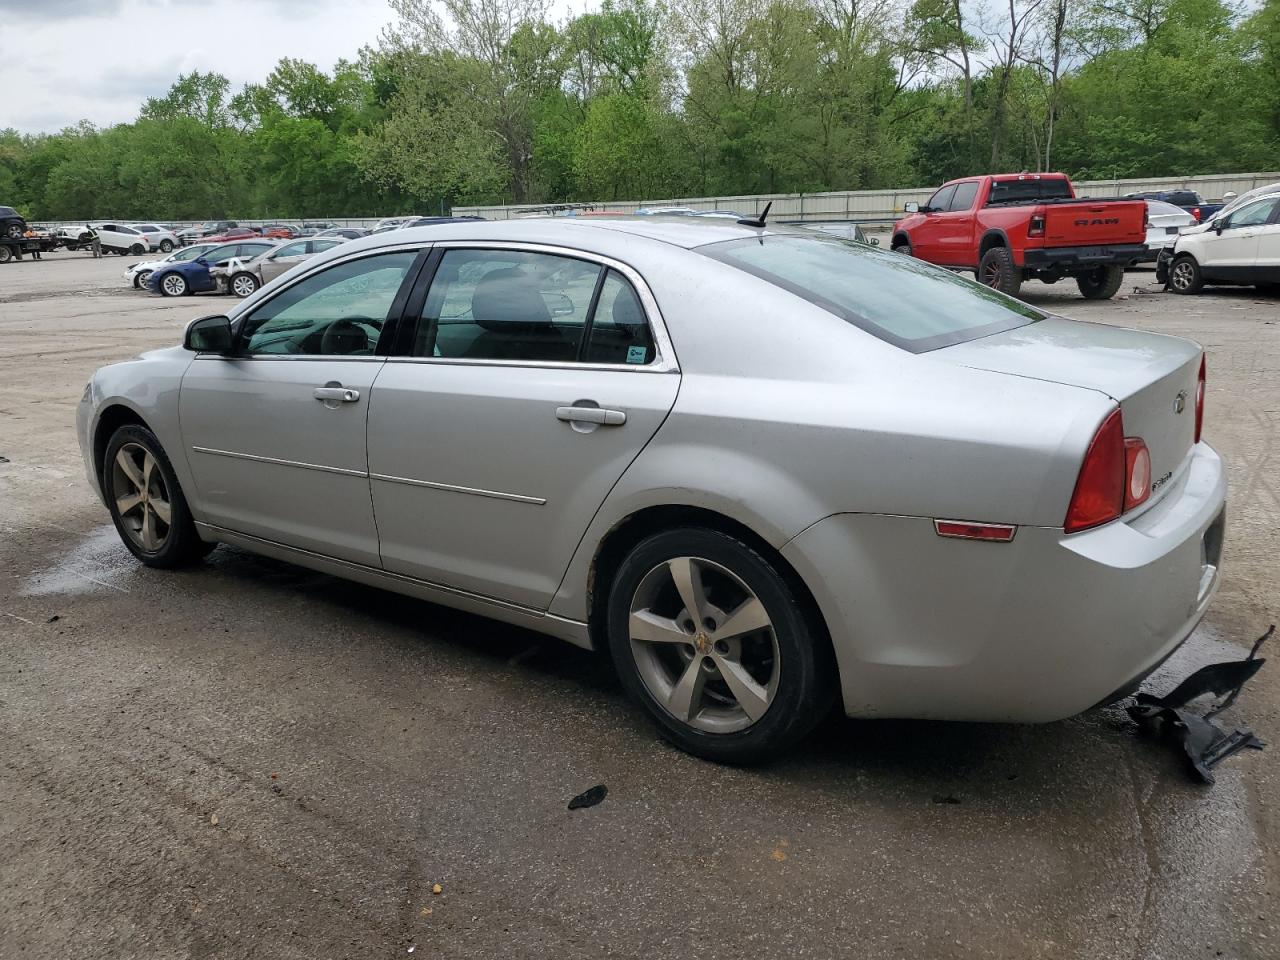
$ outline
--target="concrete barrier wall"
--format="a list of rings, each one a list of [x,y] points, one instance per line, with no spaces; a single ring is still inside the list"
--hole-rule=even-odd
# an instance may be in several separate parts
[[[639,207],[679,206],[700,210],[726,209],[750,214],[761,210],[766,202],[773,202],[770,219],[796,221],[851,220],[886,223],[901,215],[903,205],[910,201],[925,202],[937,187],[921,187],[890,190],[825,192],[821,193],[654,199],[549,205],[511,205],[454,207],[454,215],[477,215],[492,219],[506,219],[568,208],[629,214]],[[1209,175],[1178,178],[1155,178],[1075,182],[1079,195],[1103,198],[1118,197],[1127,193],[1179,189],[1193,189],[1207,200],[1218,200],[1227,192],[1240,193],[1268,183],[1280,182],[1280,172]]]

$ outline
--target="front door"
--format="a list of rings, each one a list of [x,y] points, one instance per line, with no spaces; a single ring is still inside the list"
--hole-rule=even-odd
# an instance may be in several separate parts
[[[371,566],[378,566],[377,530],[370,501],[366,447],[366,422],[371,392],[385,358],[376,354],[379,339],[417,254],[400,251],[341,261],[290,285],[237,321],[237,348],[234,356],[199,355],[183,378],[179,404],[183,439],[202,516],[209,522],[231,530]]]
[[[1207,276],[1230,280],[1248,280],[1258,256],[1261,231],[1269,221],[1276,204],[1276,198],[1267,198],[1246,204],[1228,216],[1220,234],[1205,245],[1205,259],[1201,266]]]
[[[263,259],[260,265],[263,285],[268,283],[291,268],[307,259],[309,241],[300,240],[282,246]]]
[[[956,185],[940,187],[925,205],[928,211],[924,211],[925,221],[913,229],[911,233],[912,252],[916,257],[932,262],[937,262],[942,254],[942,239],[947,229],[946,214],[956,190]]]
[[[409,356],[391,358],[380,376],[369,411],[369,467],[374,507],[380,526],[382,562],[387,570],[539,609],[546,609],[586,528],[609,491],[659,427],[674,403],[679,381],[672,354],[649,317],[656,313],[641,280],[626,268],[572,255],[516,249],[452,248],[441,254],[428,290],[415,291],[408,309],[420,318]]]

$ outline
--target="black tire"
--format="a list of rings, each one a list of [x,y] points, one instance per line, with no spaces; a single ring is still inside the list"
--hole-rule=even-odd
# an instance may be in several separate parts
[[[163,239],[160,243],[159,247],[160,251],[167,254],[171,252],[174,248],[173,242],[167,239]]]
[[[1124,265],[1108,265],[1097,267],[1085,274],[1076,275],[1077,285],[1083,297],[1093,300],[1103,300],[1112,298],[1118,291],[1123,283],[1124,275]]]
[[[1023,273],[1014,263],[1010,251],[1005,247],[992,247],[982,256],[977,275],[980,282],[1010,296],[1018,296],[1023,279]]]
[[[691,526],[652,535],[633,548],[620,565],[609,587],[606,627],[610,652],[624,688],[649,714],[664,737],[687,752],[719,763],[745,764],[764,762],[785,752],[805,736],[829,712],[836,694],[836,668],[829,640],[819,620],[801,593],[754,547],[728,534]],[[672,558],[695,557],[729,571],[759,599],[768,617],[777,646],[776,688],[765,712],[744,728],[726,732],[707,732],[670,713],[645,683],[633,649],[630,626],[631,606],[647,577]],[[694,650],[692,634],[687,650]]]
[[[137,424],[130,424],[119,428],[108,441],[102,465],[102,485],[111,516],[121,540],[140,562],[151,567],[170,569],[191,564],[205,557],[216,545],[200,539],[172,466],[161,444],[151,431]],[[114,466],[122,450],[131,451],[141,447],[154,458],[151,489],[165,493],[170,513],[170,522],[164,525],[163,539],[156,549],[144,549],[120,513],[119,502],[134,490],[120,479],[120,471]],[[162,487],[157,485],[154,478],[155,469],[159,471]]]
[[[891,248],[892,252],[900,253],[906,256],[913,256],[912,247],[909,239],[896,239]]]
[[[12,255],[11,248],[6,244],[0,244],[0,263],[6,263],[11,259]]]
[[[260,282],[255,274],[248,272],[240,272],[229,278],[227,285],[227,292],[242,299],[251,295],[260,287]]]
[[[168,297],[174,297],[183,296],[190,292],[190,286],[181,274],[171,272],[163,276],[159,283],[159,290],[162,295]]]
[[[1184,254],[1175,258],[1169,269],[1169,289],[1178,294],[1187,295],[1196,294],[1200,292],[1204,284],[1204,279],[1198,264],[1192,256]]]
[[[147,283],[153,271],[144,270],[139,272],[134,279],[134,287],[140,289],[148,289]]]
[[[145,249],[141,244],[135,243],[129,248],[129,253],[135,256],[139,256],[145,253]]]
[[[20,238],[23,234],[23,228],[18,224],[10,224],[6,229],[5,236],[12,238]]]

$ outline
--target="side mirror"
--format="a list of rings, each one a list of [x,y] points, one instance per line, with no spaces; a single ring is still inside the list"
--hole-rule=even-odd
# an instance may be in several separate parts
[[[878,237],[869,238],[869,244],[873,246],[880,246],[880,241]]]
[[[199,353],[229,354],[232,348],[233,340],[230,319],[223,315],[214,315],[195,319],[186,328],[183,344],[185,349]]]
[[[1212,227],[1217,235],[1221,235],[1227,223],[1222,219],[1216,219],[1212,221]]]
[[[904,213],[915,213],[919,212],[920,206],[918,202],[911,201],[904,204]]]

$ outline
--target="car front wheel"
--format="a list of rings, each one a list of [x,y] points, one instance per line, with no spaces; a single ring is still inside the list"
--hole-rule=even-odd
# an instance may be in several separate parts
[[[769,559],[747,543],[717,530],[682,528],[653,535],[634,547],[622,562],[611,585],[607,609],[607,633],[612,657],[626,691],[645,708],[666,738],[691,754],[726,763],[757,763],[776,757],[800,741],[829,710],[835,694],[835,671],[829,641],[802,599]]]
[[[984,254],[979,264],[978,277],[981,283],[1008,295],[1015,296],[1019,293],[1023,278],[1022,272],[1015,264],[1008,248],[1002,247],[993,247]]]
[[[242,299],[249,296],[257,290],[259,286],[258,279],[251,273],[237,273],[229,282],[229,289],[232,294]]]
[[[185,295],[190,287],[184,277],[180,274],[175,273],[171,273],[162,277],[159,284],[162,295],[170,297],[176,297]]]
[[[1203,288],[1203,278],[1197,262],[1190,255],[1183,255],[1175,259],[1169,270],[1169,287],[1177,294],[1196,294]]]
[[[131,424],[118,428],[107,444],[102,473],[103,489],[115,527],[126,547],[146,566],[172,568],[195,562],[212,550],[214,545],[200,539],[169,459],[154,434],[141,425]]]

